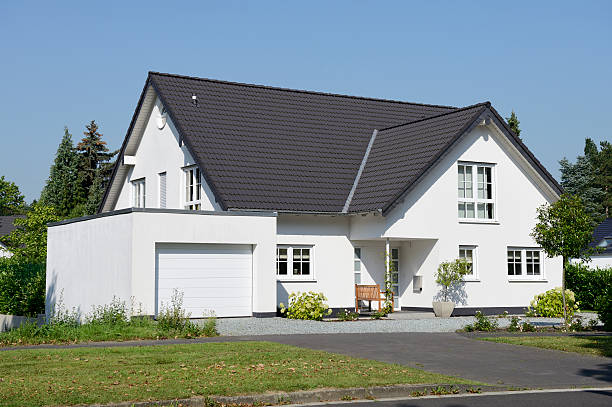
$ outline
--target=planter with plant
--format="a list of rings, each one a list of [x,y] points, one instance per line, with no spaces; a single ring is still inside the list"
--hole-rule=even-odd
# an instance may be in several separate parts
[[[432,304],[436,317],[450,317],[454,309],[455,305],[453,301],[449,301],[449,296],[452,290],[463,281],[463,276],[470,273],[470,264],[464,259],[457,259],[450,262],[444,262],[440,264],[435,275],[436,279],[436,283],[442,287],[442,295],[443,301],[433,301]]]

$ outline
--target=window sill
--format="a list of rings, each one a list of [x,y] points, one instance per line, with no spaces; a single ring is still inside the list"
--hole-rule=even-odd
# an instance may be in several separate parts
[[[464,277],[463,282],[480,282],[482,281],[478,278],[465,278]]]
[[[312,278],[277,278],[277,282],[283,282],[281,283],[290,282],[288,283],[295,282],[312,282],[316,283],[317,281],[316,279]]]
[[[532,278],[509,278],[508,281],[512,283],[513,282],[527,282],[544,283],[548,282],[548,280],[544,278],[538,278],[540,279]]]
[[[461,224],[487,224],[498,225],[501,223],[497,220],[487,220],[469,219],[460,219],[457,221]]]

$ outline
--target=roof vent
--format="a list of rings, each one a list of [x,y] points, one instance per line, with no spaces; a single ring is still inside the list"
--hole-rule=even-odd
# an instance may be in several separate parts
[[[197,95],[194,93],[193,92],[191,99],[192,97],[192,102],[195,107],[199,106],[198,105]]]

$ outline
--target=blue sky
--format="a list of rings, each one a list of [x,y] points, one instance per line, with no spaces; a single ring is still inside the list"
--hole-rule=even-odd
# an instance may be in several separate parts
[[[609,99],[612,92],[612,2],[516,1],[511,2],[443,1],[383,2],[379,1],[179,2],[101,2],[1,2],[0,16],[0,174],[17,183],[28,201],[38,198],[66,124],[77,141],[89,120],[96,119],[111,149],[119,148],[149,70],[244,82],[418,102],[461,106],[489,100],[504,117],[514,109],[520,118],[523,141],[558,179],[558,160],[565,156],[573,158],[582,151],[585,136],[598,140],[612,140]]]

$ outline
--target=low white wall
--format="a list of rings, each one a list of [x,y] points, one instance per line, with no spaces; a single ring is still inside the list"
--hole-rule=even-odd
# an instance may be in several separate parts
[[[271,313],[276,312],[275,269],[276,217],[271,214],[241,214],[230,212],[200,212],[149,210],[126,210],[124,214],[117,214],[52,226],[48,230],[47,285],[46,309],[48,313],[61,297],[65,308],[69,310],[74,309],[82,315],[90,313],[93,306],[108,304],[114,296],[125,301],[133,301],[145,314],[153,315],[155,311],[155,248],[157,243],[199,243],[248,244],[253,246],[253,313]]]
[[[132,260],[132,214],[128,213],[57,225],[48,228],[47,247],[46,308],[47,316],[61,299],[66,310],[74,309],[83,316],[91,312],[94,305],[101,305],[110,303],[114,296],[124,301],[129,301],[132,294],[131,264]]]
[[[27,322],[33,322],[41,326],[45,321],[45,315],[41,314],[36,318],[32,317],[18,316],[14,315],[0,314],[0,332],[2,332],[17,328],[23,324]]]

